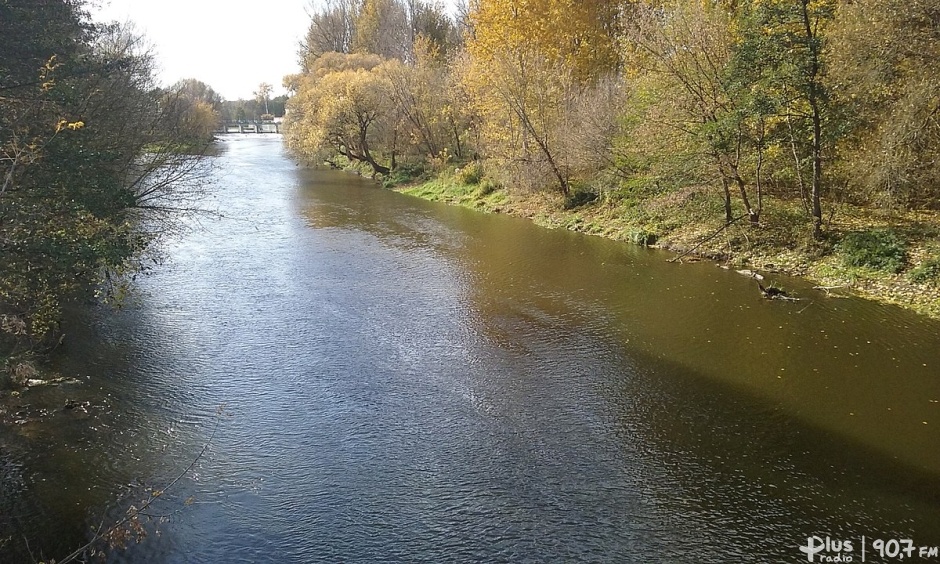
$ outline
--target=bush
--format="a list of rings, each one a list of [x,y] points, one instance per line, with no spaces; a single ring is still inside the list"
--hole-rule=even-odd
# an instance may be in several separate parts
[[[408,184],[418,181],[426,177],[427,171],[424,162],[416,162],[412,163],[400,163],[383,181],[383,186],[387,188],[393,188],[397,186]]]
[[[658,239],[657,235],[645,229],[636,229],[631,231],[627,234],[628,238],[632,243],[643,246],[649,246],[655,244]]]
[[[489,195],[501,188],[501,185],[497,182],[489,178],[483,178],[480,182],[477,191],[477,195],[480,197],[484,197]]]
[[[477,185],[484,179],[484,172],[483,165],[478,161],[472,161],[463,167],[458,169],[455,171],[457,179],[460,182],[467,185]]]
[[[564,209],[567,210],[571,210],[591,203],[598,199],[599,195],[595,192],[587,190],[574,190],[565,198]]]
[[[894,231],[887,229],[879,229],[863,232],[855,232],[847,234],[837,246],[838,251],[843,255],[843,260],[846,265],[858,267],[863,266],[896,273],[903,269],[906,259],[906,244]]]
[[[935,256],[926,260],[910,272],[910,278],[913,282],[922,283],[927,283],[936,285],[940,280],[940,256]]]

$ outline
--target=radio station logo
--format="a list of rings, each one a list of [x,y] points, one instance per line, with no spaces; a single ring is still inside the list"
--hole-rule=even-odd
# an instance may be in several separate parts
[[[857,540],[848,540],[834,539],[828,536],[822,537],[814,535],[806,539],[805,545],[799,546],[799,551],[806,555],[806,561],[812,563],[841,563],[866,562],[866,556],[876,556],[882,559],[894,559],[901,561],[908,559],[935,559],[940,558],[940,547],[928,545],[917,545],[912,539],[873,539],[869,546],[864,535]],[[860,551],[860,560],[855,560],[855,550]]]
[[[827,536],[823,538],[816,536],[808,537],[805,546],[800,546],[799,550],[807,555],[807,562],[836,563],[846,563],[853,562],[853,558],[852,554],[854,550],[853,542],[849,540],[834,540]]]

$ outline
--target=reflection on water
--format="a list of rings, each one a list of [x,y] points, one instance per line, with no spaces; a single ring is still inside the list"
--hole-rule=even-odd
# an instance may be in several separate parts
[[[144,484],[163,484],[191,462],[211,433],[218,404],[228,411],[208,453],[158,510],[172,515],[160,533],[113,561],[359,561],[626,561],[665,562],[797,561],[807,535],[913,537],[919,544],[940,544],[940,404],[938,325],[890,308],[855,300],[826,299],[795,279],[782,282],[805,298],[796,304],[763,301],[750,280],[711,265],[672,265],[663,254],[565,232],[545,231],[523,221],[440,206],[377,189],[371,182],[341,173],[299,169],[283,156],[278,139],[248,138],[225,142],[215,204],[226,216],[168,245],[169,263],[140,282],[136,304],[122,312],[92,311],[88,331],[74,330],[57,368],[84,383],[31,392],[21,400],[30,414],[46,409],[47,418],[0,429],[0,546],[0,555],[23,559],[25,537],[48,558],[66,553],[108,514],[113,519]],[[82,410],[62,408],[68,398],[82,403]]]

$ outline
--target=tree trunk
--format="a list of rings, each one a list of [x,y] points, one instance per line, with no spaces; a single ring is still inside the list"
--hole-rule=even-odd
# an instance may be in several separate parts
[[[730,225],[733,221],[733,216],[732,201],[729,175],[726,169],[722,154],[713,148],[710,155],[713,160],[721,179],[724,201],[725,224]],[[705,121],[709,122],[717,123],[717,120],[713,116]]]
[[[390,173],[390,168],[377,163],[373,156],[372,156],[367,143],[365,131],[360,132],[360,146],[363,160],[371,165],[375,174],[381,174],[386,175]]]
[[[735,181],[739,189],[739,190],[745,210],[752,225],[757,225],[759,222],[759,213],[751,207],[750,201],[748,195],[747,196],[746,184],[742,177],[735,171],[734,175]]]
[[[450,120],[451,125],[454,136],[455,142],[456,157],[459,159],[463,157],[463,153],[460,138],[460,132],[458,128],[456,123],[452,120]]]
[[[822,150],[822,120],[820,107],[819,76],[820,69],[819,54],[819,46],[817,42],[817,37],[813,30],[809,10],[809,0],[802,0],[802,13],[805,33],[811,59],[808,84],[807,100],[810,106],[813,129],[813,144],[812,148],[813,166],[813,173],[811,190],[813,227],[813,234],[815,239],[820,239],[822,235],[822,222],[821,199],[823,169]]]
[[[733,220],[730,185],[729,180],[722,170],[721,173],[721,180],[723,189],[724,201],[725,220],[726,224],[730,224]]]

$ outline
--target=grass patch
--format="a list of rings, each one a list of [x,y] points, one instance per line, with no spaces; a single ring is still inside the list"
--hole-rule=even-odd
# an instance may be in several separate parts
[[[501,188],[501,185],[496,181],[492,179],[488,178],[483,178],[478,184],[477,194],[482,197],[487,196],[495,192]]]
[[[400,189],[400,192],[431,201],[435,201],[490,211],[495,211],[506,201],[506,196],[499,186],[489,179],[485,179],[477,185],[470,185],[460,182],[456,175],[442,175],[419,184]]]

